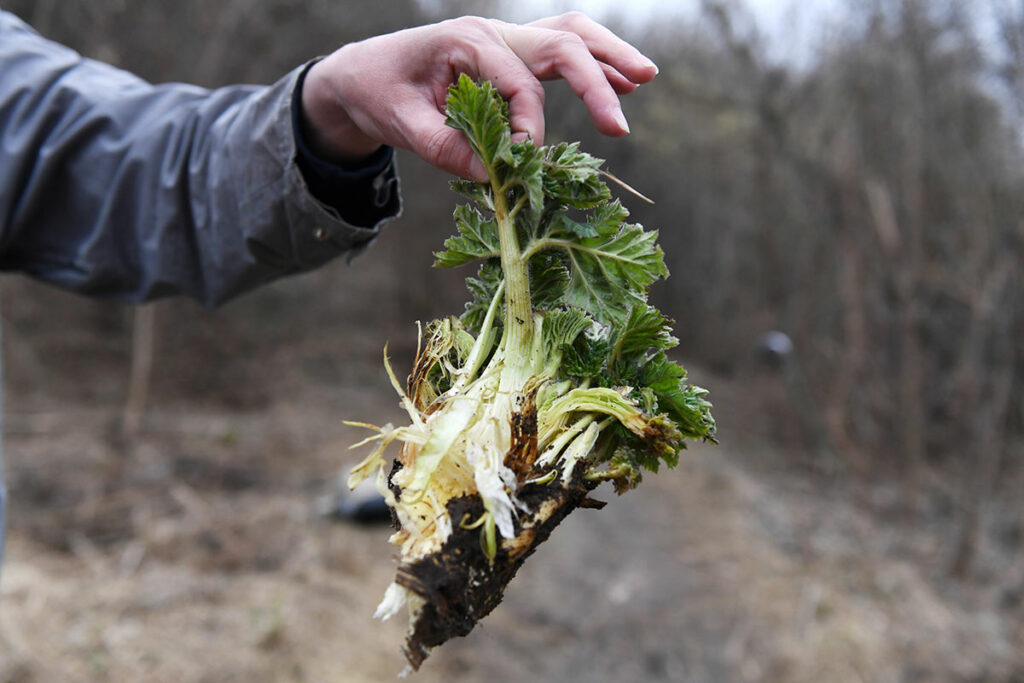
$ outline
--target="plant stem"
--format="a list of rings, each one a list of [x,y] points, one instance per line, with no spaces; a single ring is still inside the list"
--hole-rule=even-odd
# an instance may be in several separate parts
[[[498,288],[486,314],[479,333],[467,358],[462,373],[455,382],[450,393],[454,395],[461,392],[469,382],[476,378],[485,357],[492,347],[493,343],[493,327],[499,299],[503,295],[504,289],[503,282]]]
[[[522,257],[516,233],[514,216],[510,215],[507,197],[493,171],[489,168],[494,199],[494,209],[498,226],[501,264],[505,282],[505,301],[506,305],[504,339],[505,357],[519,369],[528,362],[533,332],[532,305],[526,260]],[[510,376],[509,378],[516,386],[501,388],[518,390],[527,377]]]

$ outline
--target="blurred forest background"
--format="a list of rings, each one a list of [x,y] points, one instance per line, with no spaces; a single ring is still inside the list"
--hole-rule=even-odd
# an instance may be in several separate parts
[[[527,671],[535,680],[1022,680],[1024,666],[1024,3],[942,0],[860,0],[838,5],[794,59],[786,59],[741,1],[704,0],[672,21],[603,17],[659,64],[660,77],[624,101],[633,134],[623,140],[602,140],[563,84],[549,87],[548,140],[578,139],[614,173],[657,202],[651,207],[624,196],[637,221],[658,230],[672,276],[652,296],[677,323],[678,353],[717,406],[722,446],[696,449],[686,470],[691,502],[676,501],[678,472],[657,476],[668,522],[683,504],[694,519],[682,564],[668,562],[665,585],[699,575],[723,595],[758,595],[692,609],[661,649],[634,652],[641,665],[585,675],[584,664]],[[2,287],[11,543],[0,610],[0,680],[319,680],[334,659],[339,680],[375,680],[388,666],[325,645],[313,654],[293,608],[305,598],[291,593],[296,565],[327,557],[320,587],[347,571],[356,578],[340,592],[367,612],[386,583],[354,580],[389,569],[383,533],[317,525],[304,505],[330,486],[332,473],[352,463],[341,418],[385,422],[375,411],[394,410],[378,360],[385,339],[400,366],[415,348],[415,323],[462,310],[464,273],[433,271],[431,254],[451,231],[454,197],[443,174],[402,153],[403,215],[365,256],[257,291],[212,312],[178,299],[138,309],[77,298],[13,276]],[[45,35],[155,81],[266,83],[344,42],[465,13],[506,17],[501,1],[181,0],[175,3],[116,0],[2,0],[0,7],[15,12]],[[277,571],[285,574],[266,602],[238,617],[258,630],[247,658],[235,652],[243,625],[198,626],[230,610],[235,585]],[[788,568],[766,587],[777,560],[749,557],[705,546],[711,523],[739,510],[741,526]],[[455,649],[422,675],[519,680],[518,664],[502,660],[506,675],[484,666],[472,646]],[[142,610],[140,631],[162,634],[163,648],[113,627]],[[163,623],[152,611],[206,602],[216,606]],[[221,655],[175,639],[196,627]],[[317,629],[343,640],[354,636],[322,615]],[[772,330],[788,335],[790,352],[769,352]],[[611,565],[593,584],[603,590],[620,577]],[[812,640],[811,625],[837,629],[833,640]],[[496,614],[489,648],[508,625]],[[727,556],[747,567],[747,574],[726,570]],[[572,623],[575,602],[555,614]],[[629,515],[614,504],[597,516]],[[356,569],[352,553],[372,552]],[[382,628],[359,619],[360,633]]]

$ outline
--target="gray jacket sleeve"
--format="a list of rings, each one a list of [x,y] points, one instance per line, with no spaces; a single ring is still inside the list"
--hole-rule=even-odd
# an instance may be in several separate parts
[[[393,161],[376,170],[371,183],[361,182],[351,202],[370,207],[357,215],[372,217],[362,226],[350,224],[334,209],[313,198],[298,167],[290,106],[301,67],[270,87],[236,86],[211,90],[180,84],[152,85],[124,71],[88,59],[43,38],[11,14],[0,11],[0,270],[17,270],[82,293],[132,302],[178,292],[212,305],[276,277],[314,268],[342,253],[363,248],[398,211],[398,190]]]

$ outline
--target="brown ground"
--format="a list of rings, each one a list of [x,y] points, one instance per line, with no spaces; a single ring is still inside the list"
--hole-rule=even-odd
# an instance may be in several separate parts
[[[340,419],[401,419],[376,355],[383,337],[339,345],[333,332],[288,340],[288,306],[263,331],[272,342],[253,342],[243,320],[258,303],[245,304],[210,319],[173,303],[159,312],[203,321],[183,331],[164,328],[151,405],[140,436],[126,444],[118,432],[125,371],[125,311],[90,305],[68,310],[63,298],[17,282],[5,292],[7,387],[7,471],[13,502],[10,537],[0,590],[0,682],[124,681],[389,681],[405,666],[399,650],[404,624],[370,619],[395,567],[385,528],[330,523],[315,515],[315,502],[357,457],[345,448],[360,435]],[[735,379],[697,377],[713,389],[723,444],[695,447],[679,469],[650,477],[639,490],[619,498],[603,487],[597,494],[611,503],[602,511],[579,510],[562,525],[513,580],[502,605],[471,634],[436,651],[413,680],[432,681],[1005,681],[1024,680],[1024,569],[1019,512],[1005,511],[988,530],[976,570],[965,583],[947,579],[953,511],[940,494],[929,496],[909,515],[902,488],[824,474],[786,447],[768,423],[784,419],[771,377],[757,377],[757,393]],[[408,349],[394,348],[395,363],[408,363]]]

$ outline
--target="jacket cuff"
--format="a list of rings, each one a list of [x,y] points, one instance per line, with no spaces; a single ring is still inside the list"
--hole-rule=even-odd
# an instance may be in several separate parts
[[[401,214],[401,197],[394,155],[388,150],[359,167],[350,169],[317,159],[306,145],[306,155],[301,163],[300,136],[295,126],[295,102],[304,73],[311,67],[311,63],[294,70],[262,93],[263,114],[257,114],[252,133],[258,140],[262,138],[264,147],[281,166],[276,179],[267,184],[259,183],[250,186],[243,213],[254,217],[263,214],[250,225],[265,225],[271,217],[263,213],[269,208],[273,214],[283,210],[288,231],[284,233],[274,230],[245,230],[247,249],[257,261],[278,269],[297,271],[315,268],[346,251],[351,258],[373,242],[386,224]],[[248,177],[263,172],[249,164],[241,172]],[[273,196],[285,197],[284,205],[278,209],[274,204]],[[329,187],[330,191],[318,196],[313,187]]]
[[[308,72],[318,60],[313,60],[304,66],[298,75],[292,97],[291,110],[292,127],[296,148],[296,162],[313,197],[328,207],[333,208],[344,221],[352,225],[363,227],[372,227],[382,219],[393,216],[398,208],[398,193],[393,189],[394,169],[394,148],[384,145],[363,161],[353,165],[343,165],[324,159],[313,152],[308,142],[302,119],[301,100],[303,85]],[[353,198],[363,198],[363,201],[353,201]]]

